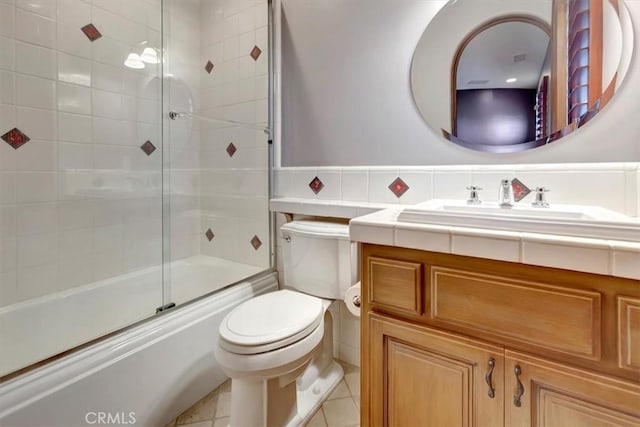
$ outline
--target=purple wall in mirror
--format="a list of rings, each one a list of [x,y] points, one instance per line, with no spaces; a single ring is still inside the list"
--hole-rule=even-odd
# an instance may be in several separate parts
[[[470,90],[457,90],[457,138],[477,144],[494,145],[507,145],[527,142],[535,140],[535,113],[536,93],[535,89],[474,89]]]

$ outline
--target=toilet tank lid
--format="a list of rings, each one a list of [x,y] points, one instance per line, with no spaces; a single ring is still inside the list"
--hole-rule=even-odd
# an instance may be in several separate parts
[[[295,220],[281,225],[281,230],[294,234],[324,238],[336,238],[344,240],[349,240],[349,226],[346,224],[336,222],[313,220]]]

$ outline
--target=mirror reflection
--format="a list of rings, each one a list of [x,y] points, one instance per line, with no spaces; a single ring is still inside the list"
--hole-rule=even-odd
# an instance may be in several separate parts
[[[616,0],[542,0],[534,2],[490,0],[481,2],[473,0],[450,1],[430,23],[416,49],[412,69],[412,88],[416,104],[427,122],[451,141],[472,149],[493,152],[514,152],[552,143],[587,123],[609,103],[624,75],[624,50],[630,44],[623,38],[624,4]],[[440,57],[449,67],[450,87],[448,113],[443,114],[434,80],[423,79],[434,63],[428,59]],[[437,32],[453,27],[454,40],[449,40],[449,46],[438,46]],[[487,10],[481,10],[476,3],[488,5]],[[471,16],[483,18],[470,21]]]

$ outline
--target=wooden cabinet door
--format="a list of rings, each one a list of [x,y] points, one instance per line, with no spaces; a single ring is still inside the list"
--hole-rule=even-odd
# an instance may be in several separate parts
[[[583,427],[640,426],[640,386],[636,383],[616,379],[569,367],[507,350],[505,372],[505,426],[526,427],[532,426],[549,427],[579,426]]]
[[[425,327],[398,321],[376,315],[368,315],[369,353],[363,360],[370,366],[363,366],[368,376],[369,394],[363,401],[363,411],[369,411],[363,418],[370,426],[413,427],[501,426],[503,422],[504,385],[504,349],[466,338]],[[487,375],[491,369],[489,360],[493,366],[491,377]]]

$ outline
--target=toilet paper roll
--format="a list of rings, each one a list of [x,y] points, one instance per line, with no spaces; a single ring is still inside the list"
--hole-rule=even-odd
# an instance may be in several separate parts
[[[344,301],[348,310],[355,316],[360,317],[361,305],[361,283],[357,282],[355,285],[347,289],[345,293]]]

